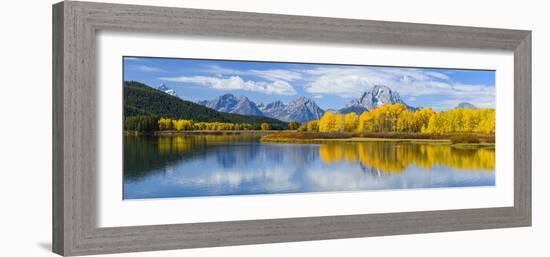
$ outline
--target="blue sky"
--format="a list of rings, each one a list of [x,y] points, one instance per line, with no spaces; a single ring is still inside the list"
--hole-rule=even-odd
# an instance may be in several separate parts
[[[421,68],[318,64],[259,62],[255,61],[234,61],[131,57],[124,57],[124,80],[134,80],[155,87],[165,84],[176,91],[179,97],[189,101],[209,100],[226,93],[231,93],[237,96],[245,96],[257,103],[267,103],[277,100],[288,102],[299,96],[311,97],[322,109],[341,109],[351,100],[358,97],[365,91],[376,85],[385,85],[398,92],[405,103],[412,106],[432,108],[439,111],[454,108],[459,102],[469,102],[479,107],[495,107],[495,71]]]

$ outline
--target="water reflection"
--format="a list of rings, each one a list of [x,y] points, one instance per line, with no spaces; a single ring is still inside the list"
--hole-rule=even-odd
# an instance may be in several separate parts
[[[493,148],[464,149],[441,145],[382,142],[367,142],[348,144],[282,144],[260,143],[257,136],[249,135],[192,135],[186,136],[142,137],[125,137],[124,148],[124,199],[170,197],[308,192],[387,189],[442,187],[494,185],[495,152]]]
[[[495,153],[494,148],[478,148],[470,149],[466,148],[451,147],[447,145],[407,143],[377,142],[366,142],[354,144],[326,144],[320,146],[320,156],[324,163],[331,164],[338,162],[359,162],[364,165],[373,167],[379,169],[384,172],[404,172],[409,166],[414,165],[427,170],[431,169],[435,166],[445,166],[459,170],[484,170],[491,171],[495,169]]]

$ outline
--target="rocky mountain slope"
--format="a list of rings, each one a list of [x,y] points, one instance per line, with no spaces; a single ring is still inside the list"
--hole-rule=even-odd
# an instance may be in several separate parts
[[[316,119],[320,119],[326,111],[319,107],[313,100],[303,96],[298,97],[287,104],[279,100],[269,103],[256,103],[243,96],[237,97],[232,94],[226,94],[211,100],[199,101],[198,103],[218,111],[223,112],[247,115],[262,116],[269,117],[288,122],[294,120],[301,122],[305,122]],[[378,85],[365,92],[363,92],[359,98],[353,100],[343,108],[336,111],[344,114],[352,112],[359,114],[365,111],[369,111],[387,104],[394,104],[398,103],[405,104],[409,110],[414,111],[420,109],[408,105],[402,100],[398,92],[393,90],[386,86]]]
[[[303,96],[295,99],[289,103],[286,104],[281,101],[276,101],[266,104],[261,103],[257,105],[246,97],[243,96],[237,97],[231,94],[225,94],[217,98],[207,101],[199,101],[198,103],[218,111],[232,113],[247,115],[264,116],[286,121],[295,120],[301,122],[305,122],[322,117],[324,111],[312,100]]]
[[[201,101],[198,103],[204,105],[215,110],[223,112],[239,114],[247,115],[264,116],[262,112],[258,108],[255,103],[251,101],[246,97],[243,96],[237,97],[231,94],[225,94],[209,101]]]
[[[341,113],[348,113],[352,112],[361,113],[365,111],[369,111],[377,108],[382,106],[386,104],[394,104],[399,103],[404,104],[411,110],[417,110],[417,108],[408,105],[404,103],[400,96],[398,92],[394,91],[388,87],[380,85],[376,85],[368,91],[364,92],[359,98],[353,100],[343,108],[338,111]]]

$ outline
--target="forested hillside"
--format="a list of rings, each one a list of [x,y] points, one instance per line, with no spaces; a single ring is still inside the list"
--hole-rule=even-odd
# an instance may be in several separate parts
[[[142,83],[134,81],[124,81],[124,110],[125,120],[137,122],[148,117],[153,117],[157,119],[161,117],[166,118],[192,120],[198,122],[246,123],[258,126],[262,123],[267,123],[274,129],[282,129],[287,127],[287,123],[273,118],[235,114],[220,112],[192,102],[181,99],[150,87]]]

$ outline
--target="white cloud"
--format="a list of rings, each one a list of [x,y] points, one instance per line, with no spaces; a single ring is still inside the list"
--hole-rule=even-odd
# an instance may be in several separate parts
[[[432,72],[429,71],[425,72],[425,73],[432,77],[444,80],[448,80],[449,79],[448,75],[447,75],[443,73],[437,72]]]
[[[196,174],[192,173],[188,174],[182,179],[181,174],[174,174],[174,177],[170,181],[170,183],[177,184],[181,186],[197,185],[213,189],[223,186],[223,187],[228,186],[232,188],[237,188],[241,187],[245,184],[252,182],[257,184],[253,187],[270,192],[276,192],[292,190],[297,190],[299,186],[292,178],[295,171],[291,170],[274,167],[265,167],[255,170],[237,169],[214,170],[206,173],[202,172]]]
[[[274,69],[272,70],[252,70],[250,71],[251,75],[254,75],[268,80],[275,81],[275,80],[292,81],[297,80],[302,78],[302,74],[298,72],[293,71],[289,70]]]
[[[454,108],[460,103],[464,102],[468,102],[474,104],[476,107],[481,108],[494,108],[494,99],[493,97],[483,96],[471,96],[473,97],[457,98],[439,101],[434,103],[430,107],[434,108],[436,110],[446,110]]]
[[[310,83],[305,87],[307,92],[321,94],[335,94],[344,97],[352,97],[356,96],[362,92],[367,90],[373,86],[379,84],[385,84],[389,80],[390,76],[381,73],[379,74],[373,73],[371,69],[357,68],[317,68],[315,69],[303,71],[310,75]]]
[[[206,76],[187,76],[162,79],[170,81],[193,83],[221,90],[240,89],[270,94],[291,95],[297,94],[292,84],[303,85],[305,91],[312,94],[316,98],[320,98],[326,95],[332,95],[347,98],[354,98],[376,85],[385,85],[398,92],[405,99],[414,99],[418,100],[417,96],[435,96],[433,105],[441,105],[440,109],[452,108],[451,103],[470,102],[480,107],[494,107],[495,90],[494,85],[473,85],[459,84],[451,80],[448,74],[453,71],[436,71],[417,68],[371,67],[316,66],[310,69],[278,69],[256,70],[238,70],[216,65],[205,65],[199,71],[212,75]],[[443,95],[445,100],[441,100]]]
[[[217,65],[204,65],[204,68],[201,68],[200,71],[203,72],[219,75],[243,75],[247,72],[245,71],[244,71],[233,69],[225,68]]]
[[[309,82],[306,86],[306,91],[316,94],[334,94],[339,96],[348,98],[355,97],[362,92],[367,90],[376,85],[384,85],[389,87],[398,92],[403,96],[410,97],[436,95],[442,95],[451,100],[440,102],[446,104],[440,108],[449,108],[455,106],[447,106],[453,103],[465,102],[470,102],[480,107],[493,107],[495,92],[494,86],[482,85],[473,85],[459,84],[452,82],[448,76],[441,72],[426,71],[421,69],[405,68],[386,68],[364,67],[343,68],[339,67],[319,67],[315,69],[302,71],[310,75]]]
[[[290,70],[277,69],[259,70],[240,70],[230,69],[222,67],[215,65],[205,65],[206,68],[201,71],[218,75],[229,75],[236,76],[234,75],[247,76],[254,76],[268,80],[272,81],[276,81],[280,80],[289,82],[292,81],[297,80],[302,78],[302,74],[298,72]]]
[[[145,65],[134,65],[133,68],[139,71],[144,72],[163,72],[163,70],[159,68],[154,67]]]
[[[161,77],[160,80],[184,83],[191,83],[219,90],[244,90],[264,93],[268,94],[289,95],[294,95],[297,93],[292,86],[287,81],[277,80],[269,82],[247,80],[243,80],[240,76],[221,77],[201,76],[181,76],[179,77]]]

